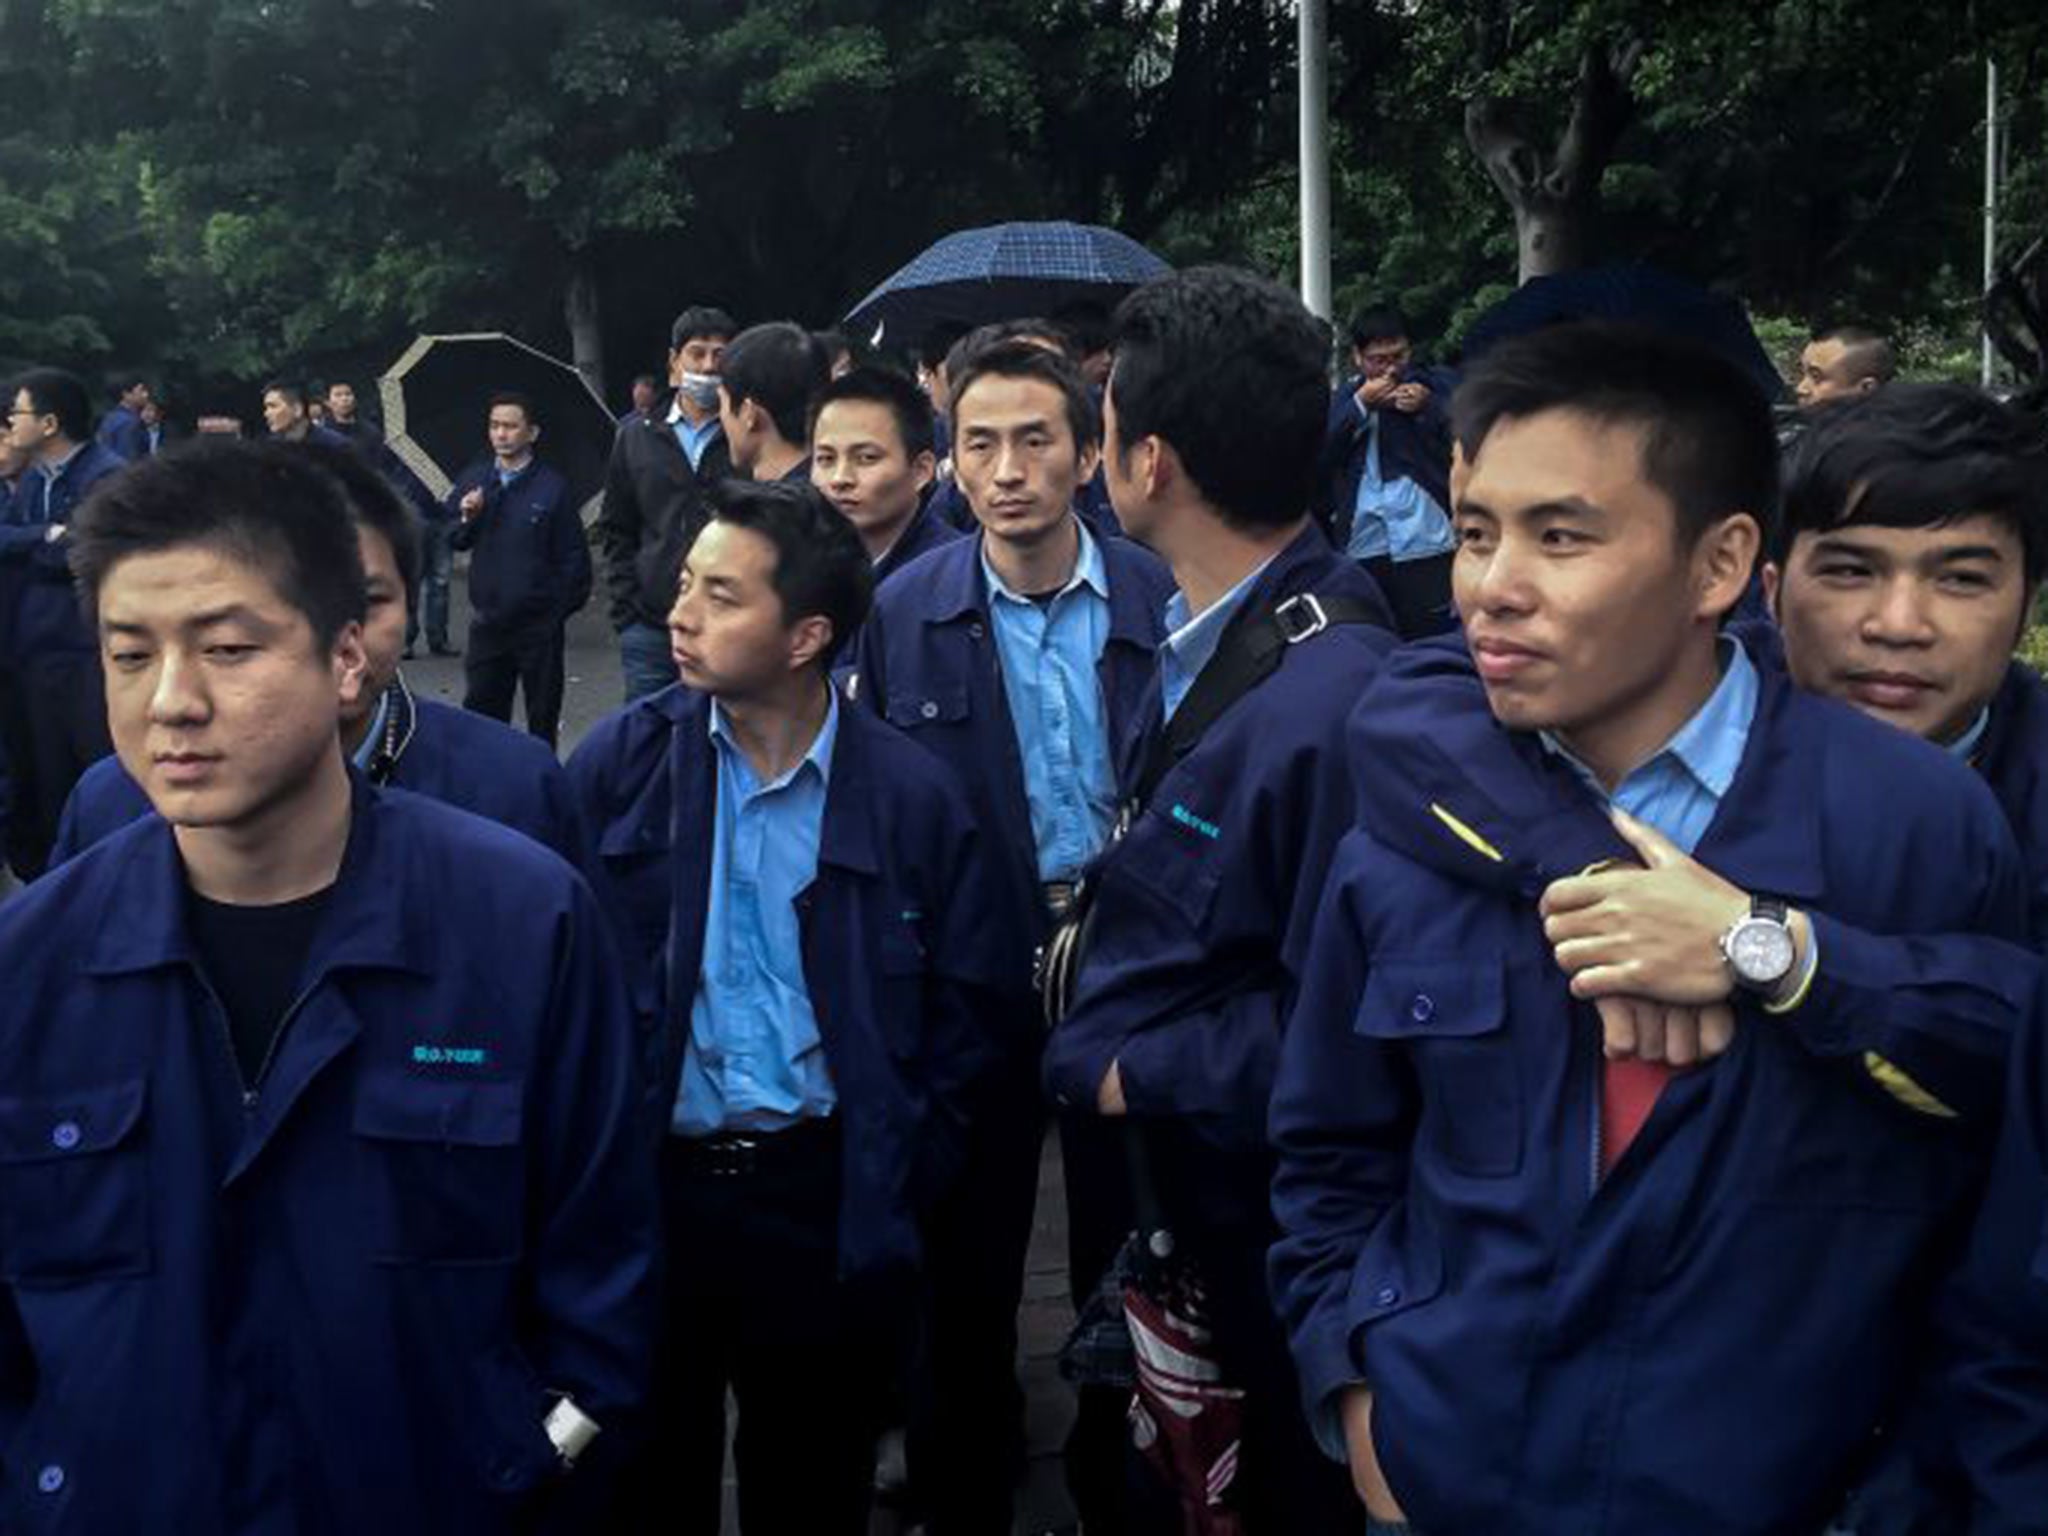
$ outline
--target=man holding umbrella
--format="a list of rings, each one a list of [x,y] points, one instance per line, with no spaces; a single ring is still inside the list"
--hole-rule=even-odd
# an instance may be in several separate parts
[[[732,469],[719,423],[718,386],[722,355],[738,328],[726,311],[695,305],[683,311],[671,325],[667,374],[675,395],[666,417],[636,417],[619,426],[605,479],[603,514],[597,528],[613,627],[618,634],[627,700],[658,691],[674,680],[665,624],[675,593],[678,559],[706,518],[705,492]]]
[[[588,548],[565,478],[533,455],[541,430],[532,402],[524,395],[507,391],[492,397],[487,418],[492,457],[469,467],[446,500],[458,522],[451,540],[452,548],[473,550],[469,573],[472,618],[467,659],[465,708],[509,722],[514,690],[524,690],[527,731],[553,747],[556,743],[564,681],[564,625],[589,598],[592,578]]]

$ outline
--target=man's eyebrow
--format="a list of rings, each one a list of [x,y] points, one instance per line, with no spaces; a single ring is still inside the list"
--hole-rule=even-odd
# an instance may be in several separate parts
[[[1604,515],[1604,509],[1595,503],[1579,497],[1561,497],[1535,502],[1519,510],[1522,517],[1554,517],[1561,516],[1586,519]],[[1488,505],[1467,495],[1458,503],[1456,511],[1484,516],[1499,521],[1501,515]]]
[[[175,628],[190,630],[203,629],[230,622],[242,622],[266,631],[272,627],[270,621],[245,604],[233,603],[178,618]],[[101,628],[114,633],[144,635],[153,633],[157,627],[140,622],[102,616]]]

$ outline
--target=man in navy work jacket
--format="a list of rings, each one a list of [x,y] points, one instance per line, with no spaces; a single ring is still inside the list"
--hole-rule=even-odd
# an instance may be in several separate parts
[[[143,413],[151,401],[151,388],[146,380],[129,376],[122,379],[116,403],[101,419],[94,435],[98,443],[126,462],[149,456],[151,451],[149,436]]]
[[[1366,566],[1386,595],[1404,639],[1442,632],[1456,625],[1450,610],[1451,531],[1448,514],[1451,447],[1448,410],[1455,380],[1446,370],[1417,368],[1405,318],[1389,305],[1363,310],[1350,325],[1351,358],[1357,371],[1342,382],[1332,400],[1323,453],[1325,511],[1335,544]]]
[[[861,636],[853,694],[943,758],[970,792],[1010,909],[1030,915],[1018,930],[999,936],[1010,945],[1006,1014],[985,1024],[1006,1064],[970,1123],[967,1172],[932,1230],[924,1401],[913,1415],[910,1470],[934,1533],[1009,1530],[1010,1489],[1021,1464],[1023,1399],[1015,1380],[1016,1318],[1033,1216],[1045,1111],[1039,1086],[1040,1008],[1032,983],[1033,954],[1071,903],[1074,885],[1115,821],[1117,746],[1131,735],[1152,677],[1171,578],[1156,557],[1124,539],[1095,538],[1076,515],[1073,501],[1099,463],[1100,422],[1083,380],[1065,357],[1023,340],[1005,340],[960,357],[952,367],[955,474],[981,529],[978,537],[954,540],[883,587]],[[1068,1196],[1085,1214],[1096,1191],[1078,1181]],[[1078,1279],[1084,1301],[1100,1266]],[[1077,1175],[1088,1165],[1085,1149],[1068,1161]]]
[[[738,327],[724,310],[698,304],[682,311],[671,324],[667,353],[668,381],[674,397],[666,412],[622,421],[608,462],[602,511],[595,528],[613,628],[618,638],[627,700],[662,689],[674,681],[664,626],[680,561],[706,516],[705,492],[731,470],[718,414],[718,376],[722,355]]]
[[[719,419],[735,473],[756,481],[790,480],[810,481],[809,422],[811,405],[830,381],[830,355],[810,332],[791,322],[769,322],[742,332],[725,351],[719,383]]]
[[[1201,268],[1149,284],[1128,298],[1116,316],[1117,357],[1105,399],[1106,476],[1119,522],[1165,558],[1177,582],[1156,677],[1120,779],[1126,794],[1214,658],[1235,655],[1242,635],[1300,618],[1274,669],[1234,701],[1166,772],[1127,834],[1097,861],[1092,925],[1071,1010],[1046,1047],[1046,1080],[1062,1107],[1130,1119],[1149,1150],[1165,1215],[1182,1249],[1202,1265],[1225,1375],[1245,1392],[1246,1429],[1231,1500],[1251,1532],[1343,1531],[1355,1517],[1341,1475],[1320,1456],[1302,1422],[1288,1352],[1267,1298],[1260,1254],[1270,1236],[1264,1118],[1293,979],[1282,945],[1292,913],[1319,892],[1328,858],[1353,818],[1341,723],[1394,637],[1372,580],[1332,548],[1307,514],[1326,397],[1324,328],[1281,288],[1238,272]],[[1322,600],[1344,600],[1380,622],[1321,624]],[[1121,1183],[1120,1158],[1096,1174]]]
[[[104,640],[109,718],[120,755],[158,809],[10,900],[0,918],[0,1184],[0,1517],[11,1531],[509,1532],[528,1529],[595,1431],[623,1434],[643,1396],[655,1318],[657,1209],[642,1140],[632,1016],[615,949],[589,888],[562,860],[499,827],[351,775],[337,745],[338,706],[362,687],[364,578],[349,510],[335,485],[295,450],[230,443],[145,462],[95,495],[76,524],[73,563]]]
[[[0,741],[12,782],[11,814],[6,839],[7,861],[26,879],[43,869],[65,799],[82,771],[110,749],[100,689],[96,642],[81,618],[66,563],[66,538],[77,509],[93,487],[125,466],[121,457],[91,440],[90,397],[81,381],[61,371],[37,368],[9,385],[9,438],[31,461],[0,525]]]
[[[2031,934],[2037,948],[2048,944],[2048,687],[2014,655],[2048,566],[2048,433],[2039,421],[1966,385],[1898,384],[1815,412],[1788,464],[1784,512],[1771,541],[1762,583],[1794,681],[1940,744],[1981,773],[2008,815],[2028,871]]]
[[[961,1108],[983,1063],[977,1035],[1003,973],[997,943],[1018,921],[1002,907],[962,793],[941,763],[865,711],[841,707],[826,675],[837,636],[858,627],[869,601],[870,563],[852,528],[809,484],[728,482],[687,558],[670,624],[681,685],[638,701],[598,725],[569,764],[605,869],[602,890],[628,946],[653,1039],[651,1079],[671,1264],[649,1455],[611,1529],[718,1532],[728,1390],[738,1401],[737,1463],[742,1524],[751,1531],[865,1532],[883,1371],[892,1360],[889,1325],[915,1285],[920,1217],[957,1158]]]
[[[342,703],[340,733],[342,749],[373,785],[391,785],[441,801],[524,833],[582,869],[589,869],[589,852],[565,771],[552,752],[536,740],[495,721],[412,693],[399,669],[408,621],[407,594],[417,590],[421,556],[418,524],[390,484],[352,450],[309,444],[299,452],[340,484],[358,524],[358,546],[368,585],[364,626],[365,684],[357,697]],[[54,865],[151,811],[149,799],[114,755],[88,768],[65,805],[52,854]]]
[[[855,528],[871,558],[877,591],[897,571],[928,551],[960,537],[960,531],[936,515],[927,504],[937,459],[930,445],[935,425],[928,397],[909,377],[878,367],[861,366],[831,381],[810,407],[811,480]]]
[[[452,540],[454,548],[472,550],[469,577],[472,619],[464,666],[468,688],[463,707],[508,723],[515,690],[523,690],[527,731],[554,748],[564,692],[565,623],[590,598],[592,571],[587,542],[565,478],[534,456],[542,428],[529,398],[507,391],[489,401],[487,429],[493,457],[470,467],[448,494],[448,507],[459,523]]]
[[[1358,761],[1361,827],[1344,840],[1314,924],[1272,1110],[1281,1239],[1272,1266],[1313,1422],[1377,1521],[1423,1532],[1811,1532],[1834,1514],[1901,1390],[1954,1216],[1981,1167],[1981,1105],[2017,1010],[2011,974],[1935,966],[1899,995],[1829,978],[1853,957],[1911,956],[1905,936],[2019,938],[2024,912],[2017,855],[1989,792],[1940,751],[1803,692],[1718,629],[1748,583],[1775,491],[1776,454],[1767,407],[1737,369],[1695,346],[1624,328],[1574,325],[1503,345],[1460,387],[1457,430],[1471,468],[1458,494],[1455,590],[1487,700],[1523,775],[1548,774],[1615,818],[1647,870],[1599,870],[1554,883],[1556,864],[1465,814],[1465,778],[1418,773],[1396,752]],[[1436,728],[1440,696],[1421,709],[1390,679],[1359,705],[1362,742]],[[1610,1015],[1593,1007],[1643,990],[1669,1006]],[[1532,843],[1574,835],[1539,821]]]

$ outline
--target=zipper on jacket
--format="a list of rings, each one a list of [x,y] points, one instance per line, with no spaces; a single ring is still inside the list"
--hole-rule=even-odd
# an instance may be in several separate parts
[[[227,1051],[228,1063],[239,1088],[242,1107],[245,1113],[252,1113],[258,1105],[260,1088],[284,1034],[295,1015],[310,997],[315,985],[310,985],[295,998],[285,1011],[272,1035],[253,1081],[244,1076],[232,1029],[224,1006],[203,970],[195,966],[194,971],[219,1027],[220,1034]]]
[[[1604,1077],[1603,1069],[1604,1053],[1596,1050],[1591,1061],[1590,1079],[1588,1140],[1589,1144],[1589,1193],[1597,1195],[1602,1183],[1603,1138],[1601,1129],[1602,1121]]]

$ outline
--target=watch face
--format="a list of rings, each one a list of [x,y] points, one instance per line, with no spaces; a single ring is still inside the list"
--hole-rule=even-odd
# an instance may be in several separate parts
[[[1788,927],[1766,919],[1751,918],[1738,925],[1731,936],[1728,951],[1730,960],[1738,975],[1751,985],[1768,986],[1782,979],[1791,968],[1795,957],[1793,940]]]

